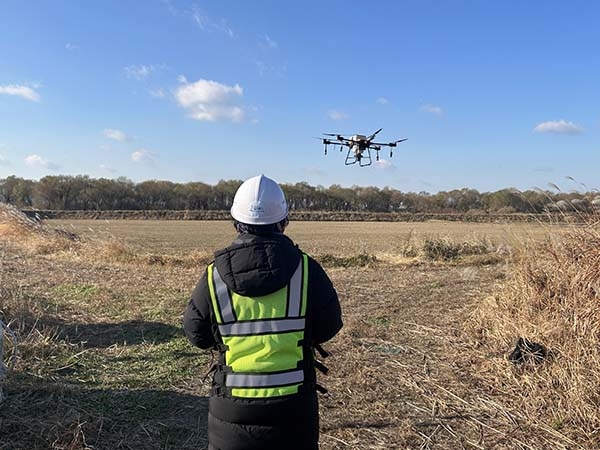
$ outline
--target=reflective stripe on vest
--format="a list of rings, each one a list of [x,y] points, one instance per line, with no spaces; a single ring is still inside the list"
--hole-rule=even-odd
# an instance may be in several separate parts
[[[297,383],[301,383],[304,379],[304,374],[302,370],[294,370],[296,371],[273,374],[227,374],[227,387],[247,387],[251,388],[258,387],[281,386],[289,385]]]
[[[235,321],[235,317],[233,313],[233,308],[232,301],[230,296],[229,291],[226,285],[222,280],[220,275],[215,267],[213,270],[213,277],[215,289],[215,293],[219,304],[219,308],[221,316],[223,322],[231,322]]]
[[[302,284],[303,264],[304,256],[300,261],[297,268],[294,273],[291,279],[289,284],[288,307],[288,317],[299,317],[301,312],[302,292]]]
[[[288,284],[276,292],[263,297],[252,298],[241,296],[229,290],[214,264],[210,264],[208,272],[210,296],[218,329],[226,349],[224,355],[226,367],[225,384],[232,396],[252,398],[262,398],[285,395],[296,393],[304,381],[304,371],[301,367],[304,357],[303,348],[301,343],[304,339],[308,275],[308,257],[302,253],[302,257]],[[264,355],[271,355],[267,360]]]
[[[236,322],[217,326],[222,336],[239,336],[252,335],[269,334],[293,331],[300,331],[304,330],[305,324],[305,318],[301,318],[297,319],[277,319],[241,322]]]

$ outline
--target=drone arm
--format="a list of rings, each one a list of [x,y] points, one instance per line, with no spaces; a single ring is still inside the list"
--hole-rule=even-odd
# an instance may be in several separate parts
[[[341,143],[340,145],[342,144],[347,145],[347,143],[349,143],[354,142],[351,139],[345,138],[342,136],[338,136],[337,139]]]
[[[335,138],[335,140],[342,142],[351,142],[351,139],[344,137],[343,135],[331,133],[323,133],[324,136],[329,136]]]
[[[403,139],[402,139],[387,143],[371,143],[371,145],[385,146],[390,147],[396,147],[398,143],[399,143],[403,142],[407,140],[407,138]]]

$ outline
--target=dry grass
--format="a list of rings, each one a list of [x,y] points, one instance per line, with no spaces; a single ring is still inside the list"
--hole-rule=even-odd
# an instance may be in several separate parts
[[[182,253],[166,254],[162,253],[158,254],[150,252],[152,246],[146,246],[145,251],[133,247],[123,239],[110,234],[103,234],[86,233],[83,237],[77,232],[59,224],[54,227],[42,222],[38,222],[29,218],[11,205],[0,203],[0,237],[6,241],[17,244],[19,248],[31,255],[49,255],[62,256],[72,259],[80,258],[89,261],[127,263],[137,265],[158,265],[162,266],[197,267],[210,261],[212,257],[211,252],[199,250]]]
[[[475,333],[475,342],[489,358],[479,369],[478,377],[499,393],[507,406],[517,410],[531,423],[556,430],[589,449],[600,447],[600,323],[600,233],[596,224],[591,223],[585,227],[558,234],[550,232],[545,240],[521,248],[516,258],[509,280],[499,293],[486,299],[485,303],[473,314],[471,326]],[[506,354],[513,348],[518,337],[524,337],[547,347],[549,355],[542,364],[523,363],[514,365],[506,360]]]
[[[290,236],[325,265],[341,298],[345,324],[341,333],[326,346],[334,354],[327,363],[332,372],[323,381],[331,393],[321,399],[321,449],[349,449],[592,449],[591,426],[582,432],[580,423],[595,416],[595,412],[582,409],[576,419],[554,423],[554,394],[547,394],[545,406],[540,396],[549,388],[547,376],[566,351],[535,332],[540,323],[534,315],[526,316],[530,327],[508,329],[514,318],[502,318],[499,306],[518,290],[512,279],[506,280],[507,264],[520,237],[531,232],[539,240],[539,230],[529,225],[517,238],[503,226],[444,224],[369,224],[301,223],[290,226]],[[0,319],[11,322],[19,338],[19,359],[5,386],[6,398],[0,409],[0,449],[179,449],[206,448],[206,415],[208,386],[201,381],[209,365],[208,355],[191,347],[181,333],[180,317],[191,292],[213,250],[227,244],[234,235],[231,223],[120,222],[60,224],[80,239],[49,247],[31,245],[34,240],[52,240],[58,222],[51,221],[33,228],[13,226],[11,234],[0,232]],[[557,355],[551,364],[515,369],[503,358],[518,334],[546,343]],[[494,304],[475,320],[478,333],[465,337],[463,323],[484,297]],[[575,268],[560,270],[579,281],[552,290],[563,293],[592,280],[593,274]],[[570,238],[544,241],[542,248],[567,249]],[[589,322],[578,316],[576,323],[591,332],[595,315],[590,311]],[[517,275],[523,261],[538,259],[517,251]],[[570,358],[570,371],[582,367]],[[540,280],[539,271],[531,264],[531,272]]]
[[[85,242],[86,245],[82,246],[78,253],[80,257],[88,261],[109,262],[113,262],[136,265],[147,265],[170,266],[190,268],[194,268],[199,267],[211,261],[212,257],[211,253],[204,251],[191,251],[186,254],[181,253],[177,254],[166,254],[150,252],[148,248],[146,252],[137,251],[121,239],[111,238],[106,240],[98,239],[93,239]]]
[[[29,218],[11,205],[0,203],[0,235],[5,239],[20,243],[20,247],[32,254],[44,254],[55,253],[59,251],[67,251],[76,246],[78,239],[75,234],[56,229],[50,228],[41,223]]]
[[[190,347],[179,326],[180,318],[196,274],[197,266],[190,268],[169,256],[162,260],[148,260],[148,254],[137,254],[118,242],[106,242],[103,247],[92,240],[72,241],[72,246],[55,245],[56,239],[70,239],[41,224],[33,225],[14,217],[3,218],[0,238],[0,320],[10,323],[18,338],[17,365],[8,375],[4,388],[5,397],[0,408],[0,449],[63,449],[67,450],[100,449],[197,449],[206,444],[206,429],[198,426],[198,418],[206,416],[206,399],[201,392],[188,393],[193,375],[204,370],[205,357]],[[47,246],[39,246],[38,241],[48,240]],[[12,351],[7,349],[6,359],[12,357]],[[185,290],[180,285],[185,279]]]

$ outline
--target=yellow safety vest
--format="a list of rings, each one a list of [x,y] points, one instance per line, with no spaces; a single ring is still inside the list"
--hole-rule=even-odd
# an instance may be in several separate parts
[[[305,354],[303,348],[307,302],[308,258],[304,253],[288,285],[275,292],[261,297],[248,297],[240,295],[230,290],[223,281],[214,264],[208,266],[208,282],[213,311],[224,346],[225,382],[225,389],[232,397],[257,398],[266,398],[284,396],[298,393],[305,380],[304,363]]]

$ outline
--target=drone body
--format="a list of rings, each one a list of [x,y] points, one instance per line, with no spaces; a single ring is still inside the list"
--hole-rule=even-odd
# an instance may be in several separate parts
[[[341,152],[344,147],[348,147],[345,162],[346,166],[358,163],[361,167],[372,165],[371,150],[376,151],[376,160],[379,161],[379,151],[384,147],[390,147],[390,158],[393,154],[392,148],[397,146],[397,144],[408,139],[402,139],[386,143],[381,143],[373,142],[374,137],[382,130],[381,128],[369,136],[357,134],[348,137],[338,134],[325,133],[324,136],[331,136],[334,138],[321,138],[325,148],[325,156],[327,153],[328,145],[338,146]]]

